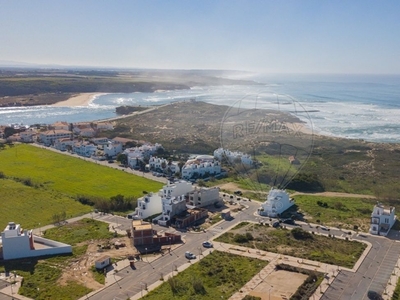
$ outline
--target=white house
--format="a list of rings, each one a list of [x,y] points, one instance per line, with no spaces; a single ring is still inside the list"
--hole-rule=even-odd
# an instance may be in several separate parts
[[[172,217],[173,217],[187,210],[186,202],[186,198],[185,194],[180,196],[164,198],[162,200],[162,215],[155,219],[157,219],[159,225],[166,226],[167,222],[171,221]]]
[[[371,216],[370,233],[372,234],[386,236],[396,221],[395,209],[394,207],[390,207],[386,210],[383,205],[379,203],[377,203],[374,207]]]
[[[96,269],[101,270],[105,268],[111,264],[111,260],[110,256],[106,255],[105,255],[101,257],[97,259],[96,258],[95,265]]]
[[[193,187],[191,183],[182,180],[177,182],[172,183],[170,182],[161,189],[160,189],[158,193],[150,193],[145,196],[137,200],[138,205],[135,210],[135,214],[132,219],[141,219],[146,218],[155,214],[160,214],[163,210],[162,198],[170,198],[178,196],[185,195],[193,190]]]
[[[258,213],[263,216],[274,217],[276,217],[283,212],[293,205],[294,205],[294,200],[290,198],[288,193],[284,190],[276,189],[271,189],[269,193],[265,202],[261,204],[261,208],[258,209]]]
[[[78,155],[88,157],[90,157],[95,154],[97,150],[97,146],[88,142],[84,142],[86,141],[82,142],[77,142],[73,145],[72,150],[72,151]]]
[[[1,234],[1,242],[3,250],[3,260],[24,258],[59,254],[72,253],[72,247],[69,245],[33,235],[32,230],[22,230],[20,224],[16,224],[13,222],[9,222],[5,229]]]
[[[193,191],[189,193],[188,198],[188,204],[195,207],[203,207],[214,204],[217,201],[219,201],[219,189],[217,188],[208,188],[202,187],[201,189],[197,188]]]
[[[214,157],[220,161],[225,157],[231,163],[240,163],[244,165],[249,165],[249,166],[253,164],[253,161],[250,155],[237,151],[231,151],[226,149],[220,148],[219,148],[214,151]]]
[[[65,138],[63,139],[59,139],[54,142],[54,148],[60,151],[67,151],[69,147],[70,148],[72,149],[75,143],[76,143],[76,139],[75,141],[70,139],[71,138]]]
[[[105,155],[106,155],[109,157],[114,157],[123,151],[123,144],[118,142],[111,141],[106,145],[104,146],[103,150]]]
[[[25,131],[20,132],[20,138],[22,142],[30,143],[35,141],[37,136],[37,130],[32,128],[30,128]]]

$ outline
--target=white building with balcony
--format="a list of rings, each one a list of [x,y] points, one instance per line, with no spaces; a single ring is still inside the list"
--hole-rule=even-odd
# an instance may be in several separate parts
[[[23,230],[20,225],[10,221],[1,234],[1,239],[3,258],[4,260],[51,255],[72,253],[72,247],[66,244],[47,239],[38,236],[34,236],[32,230]]]
[[[73,145],[72,150],[75,153],[80,156],[89,157],[90,157],[95,154],[97,150],[97,146],[88,142],[84,142],[86,141],[82,142],[77,142]]]
[[[188,194],[190,192],[194,189],[191,183],[181,180],[173,183],[170,182],[161,189],[160,189],[158,193],[150,193],[143,197],[137,200],[138,205],[136,209],[134,214],[133,219],[143,219],[159,213],[163,212],[163,199],[177,197]]]
[[[72,132],[64,130],[48,130],[50,131],[43,132],[39,134],[39,139],[44,145],[49,146],[53,144],[55,140],[64,138],[68,138],[71,139],[72,137]]]
[[[245,165],[251,166],[253,163],[253,161],[250,155],[237,151],[231,151],[227,149],[219,148],[214,151],[214,157],[220,161],[224,158],[225,158],[231,163],[239,163]]]
[[[189,161],[183,166],[181,175],[183,179],[187,179],[203,177],[208,175],[209,176],[213,176],[217,175],[221,173],[221,166],[220,162],[216,161],[208,161],[200,162],[197,160],[193,160],[195,161]]]
[[[390,207],[386,210],[383,205],[379,203],[377,203],[374,207],[371,216],[370,233],[372,234],[386,236],[389,232],[392,226],[395,224],[396,220],[395,209],[394,207]]]
[[[290,198],[288,193],[284,190],[276,189],[271,189],[267,197],[267,200],[263,203],[262,203],[260,208],[258,209],[258,213],[263,216],[274,217],[276,217],[283,212],[289,208],[293,205],[294,205],[294,200]]]

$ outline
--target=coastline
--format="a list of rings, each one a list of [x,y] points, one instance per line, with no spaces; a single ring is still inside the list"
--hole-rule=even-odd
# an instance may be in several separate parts
[[[52,105],[50,106],[59,107],[69,107],[84,106],[88,106],[95,97],[98,96],[108,94],[106,93],[80,93],[64,101],[59,102]]]

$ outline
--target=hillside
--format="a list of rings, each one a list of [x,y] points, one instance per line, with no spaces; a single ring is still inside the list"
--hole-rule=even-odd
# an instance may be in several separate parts
[[[258,155],[262,153],[270,158],[266,160],[263,156],[264,165],[252,180],[259,180],[268,184],[271,180],[271,171],[282,166],[281,160],[287,165],[287,160],[291,149],[277,148],[279,144],[288,144],[294,148],[306,150],[301,159],[301,168],[291,169],[290,174],[294,176],[290,181],[288,188],[307,191],[333,191],[376,195],[387,198],[397,199],[400,192],[400,188],[396,183],[400,166],[400,145],[394,144],[372,143],[360,140],[341,139],[303,133],[300,137],[269,134],[263,133],[263,139],[256,135],[238,141],[242,145],[234,145],[233,141],[229,141],[231,146],[237,149]],[[199,153],[210,154],[217,148],[221,146],[221,123],[229,107],[193,101],[168,104],[148,113],[129,116],[115,121],[116,127],[109,137],[120,136],[136,139],[162,143],[169,152],[184,153]],[[274,111],[266,111],[258,110],[245,112],[244,117],[250,120],[271,115],[273,119],[288,124],[296,124],[301,121],[290,115]],[[226,138],[222,144],[227,145]],[[268,143],[261,142],[269,139]],[[234,174],[239,170],[232,170]],[[297,157],[301,157],[298,151]]]

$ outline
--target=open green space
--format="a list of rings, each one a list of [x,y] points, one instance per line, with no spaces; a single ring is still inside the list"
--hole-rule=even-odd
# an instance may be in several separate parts
[[[345,267],[352,268],[363,252],[367,245],[359,242],[346,240],[333,237],[329,237],[310,233],[298,228],[291,230],[281,228],[277,229],[263,225],[251,223],[244,223],[219,236],[216,241],[243,246],[256,249],[302,258]]]
[[[141,299],[148,299],[166,300],[173,299],[227,299],[236,292],[263,268],[269,263],[266,261],[231,254],[214,250],[213,252],[174,277],[170,278],[160,286]]]
[[[143,191],[158,191],[162,186],[161,182],[156,182],[142,177],[126,173],[122,171],[100,165],[93,162],[83,160],[77,157],[73,157],[33,146],[24,144],[18,144],[0,151],[0,170],[6,177],[26,178],[30,178],[34,185],[57,191],[73,197],[80,195],[96,196],[106,198],[120,194],[129,197],[137,197],[143,195]]]
[[[60,285],[58,282],[62,274],[63,270],[70,268],[70,264],[80,259],[87,251],[87,245],[80,244],[92,240],[101,240],[113,238],[113,233],[108,231],[108,224],[106,223],[91,219],[83,219],[73,223],[49,229],[44,232],[44,237],[66,243],[71,244],[73,249],[72,255],[61,255],[40,259],[36,258],[7,261],[0,264],[0,271],[6,271],[24,277],[19,293],[24,296],[35,299],[77,299],[92,291],[77,281],[69,281],[64,285]],[[104,275],[98,273],[96,280],[104,282]]]
[[[54,214],[66,213],[66,217],[68,218],[92,211],[90,206],[84,205],[65,194],[51,190],[32,187],[10,179],[0,178],[1,203],[0,216],[0,228],[4,229],[8,222],[13,221],[20,224],[25,229],[37,228],[52,223]]]
[[[72,223],[61,226],[56,227],[49,229],[44,232],[44,237],[55,240],[65,243],[73,245],[86,241],[91,240],[108,239],[113,237],[113,233],[109,231],[109,224],[92,219],[85,218]]]
[[[331,197],[307,195],[297,195],[293,197],[295,200],[295,205],[283,214],[283,217],[289,217],[296,211],[300,212],[306,220],[312,223],[319,223],[340,228],[357,229],[365,232],[369,230],[370,219],[373,207],[377,203],[377,199],[369,198],[343,197]],[[385,207],[396,205],[396,201],[392,201],[384,198],[381,202]]]

